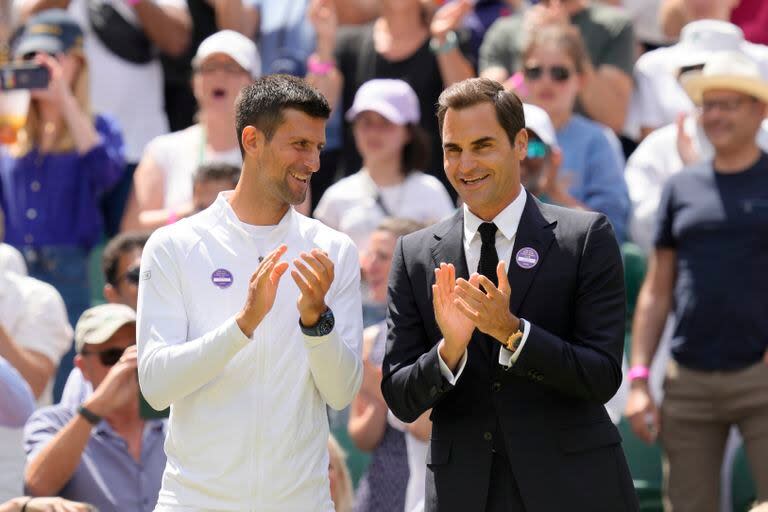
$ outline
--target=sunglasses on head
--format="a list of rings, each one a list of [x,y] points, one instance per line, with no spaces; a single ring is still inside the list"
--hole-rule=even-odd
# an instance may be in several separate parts
[[[533,81],[541,79],[545,72],[548,72],[551,79],[557,82],[563,82],[568,80],[573,72],[564,66],[554,66],[547,68],[540,66],[526,66],[523,72],[526,79]]]
[[[531,159],[544,158],[549,154],[550,150],[548,146],[542,141],[538,140],[529,140],[527,147],[527,153],[526,157]]]
[[[101,351],[82,351],[81,354],[83,356],[94,355],[98,355],[100,361],[102,365],[110,367],[115,365],[119,361],[125,350],[125,348],[112,348]]]

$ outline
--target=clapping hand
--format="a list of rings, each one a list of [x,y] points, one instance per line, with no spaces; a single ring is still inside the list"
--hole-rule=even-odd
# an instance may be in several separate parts
[[[299,258],[292,260],[296,270],[291,270],[291,276],[301,291],[297,303],[302,325],[307,326],[314,326],[318,322],[321,315],[328,309],[325,301],[325,297],[334,279],[334,264],[325,252],[317,248],[307,253],[301,253]]]
[[[250,280],[248,294],[245,305],[238,315],[236,320],[240,328],[245,335],[250,337],[258,325],[271,309],[274,303],[280,279],[288,268],[288,263],[278,261],[287,250],[287,246],[281,245],[270,253],[259,265]]]
[[[441,263],[439,268],[435,269],[435,283],[432,287],[433,299],[433,306],[436,320],[444,339],[444,343],[440,351],[441,357],[451,369],[455,368],[465,351],[468,345],[475,327],[472,321],[462,315],[456,301],[456,289],[455,268],[453,264]]]
[[[456,281],[454,303],[457,309],[465,319],[470,321],[474,326],[482,332],[489,335],[503,343],[520,328],[520,320],[510,312],[509,308],[511,289],[506,272],[505,262],[501,261],[497,266],[498,288],[486,276],[475,273],[467,280],[461,278]]]

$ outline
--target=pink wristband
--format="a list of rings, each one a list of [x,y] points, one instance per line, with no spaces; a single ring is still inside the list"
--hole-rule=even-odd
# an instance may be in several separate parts
[[[318,57],[314,54],[309,57],[307,64],[307,69],[312,73],[318,75],[325,75],[329,73],[334,67],[334,63],[329,61],[321,61]]]
[[[628,380],[631,381],[638,379],[648,379],[650,372],[648,367],[644,366],[636,365],[631,368],[628,373]]]
[[[179,216],[178,215],[175,211],[171,210],[168,215],[166,222],[167,226],[173,224],[179,220]]]

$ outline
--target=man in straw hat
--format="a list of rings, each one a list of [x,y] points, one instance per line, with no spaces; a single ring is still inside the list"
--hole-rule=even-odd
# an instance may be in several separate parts
[[[761,76],[756,64],[740,52],[724,52],[713,55],[700,73],[684,78],[683,87],[701,111],[702,128],[714,148],[714,157],[689,167],[669,179],[662,196],[655,245],[635,312],[630,373],[631,389],[627,412],[634,432],[647,442],[653,442],[658,434],[663,444],[665,457],[665,499],[668,510],[705,512],[718,510],[720,488],[719,477],[724,448],[730,427],[737,424],[743,436],[759,500],[768,498],[768,319],[765,308],[765,291],[768,287],[768,157],[754,142],[768,105],[768,83]],[[672,343],[672,357],[665,380],[665,397],[660,414],[648,389],[648,373],[666,318],[674,304],[676,318]],[[739,294],[739,300],[724,300],[729,290]]]

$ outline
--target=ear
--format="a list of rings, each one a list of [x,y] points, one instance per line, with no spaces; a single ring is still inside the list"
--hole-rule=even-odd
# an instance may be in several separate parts
[[[248,125],[243,130],[241,138],[241,142],[246,153],[248,155],[254,158],[258,158],[261,154],[266,143],[266,139],[264,133],[260,130],[252,125]]]
[[[116,289],[110,284],[105,284],[103,290],[103,294],[108,303],[119,303],[119,295]]]
[[[514,150],[515,155],[519,161],[522,161],[527,155],[528,131],[524,128],[520,129],[515,137]]]
[[[73,361],[74,361],[74,367],[78,368],[83,374],[84,377],[88,380],[87,370],[84,359],[80,354],[76,354]]]

